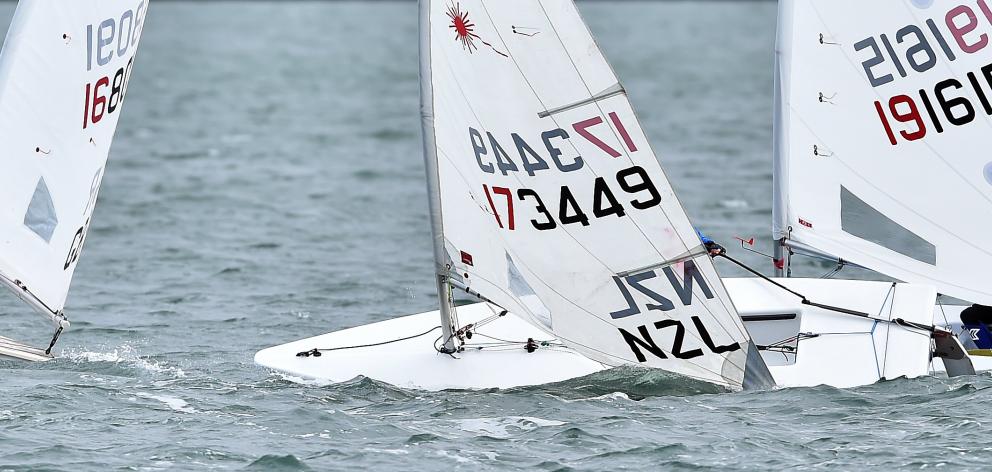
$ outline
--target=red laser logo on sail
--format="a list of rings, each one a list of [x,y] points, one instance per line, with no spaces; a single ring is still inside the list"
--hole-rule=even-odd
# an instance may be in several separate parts
[[[498,54],[504,57],[509,57],[504,53],[499,51],[489,43],[481,39],[481,37],[475,33],[475,24],[469,19],[467,11],[463,12],[460,7],[460,3],[456,3],[452,6],[448,6],[447,15],[451,20],[449,27],[456,32],[455,40],[461,42],[464,49],[471,53],[479,47],[474,43],[477,40]]]
[[[464,48],[471,53],[474,49],[478,49],[474,42],[475,39],[482,39],[474,33],[475,24],[471,22],[468,17],[468,12],[462,12],[460,8],[460,4],[457,3],[453,6],[449,6],[447,13],[448,17],[452,20],[452,24],[448,26],[456,31],[456,35],[455,39],[461,42]]]

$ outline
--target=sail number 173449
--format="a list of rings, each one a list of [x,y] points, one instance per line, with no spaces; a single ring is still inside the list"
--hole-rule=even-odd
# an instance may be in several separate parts
[[[514,205],[514,193],[518,201],[530,203],[539,217],[529,220],[534,228],[541,231],[554,230],[560,225],[579,224],[586,226],[591,225],[589,214],[582,208],[588,208],[589,204],[587,199],[591,199],[592,216],[596,218],[623,217],[627,215],[627,210],[604,177],[596,177],[591,195],[582,195],[578,198],[571,188],[563,185],[560,189],[556,217],[547,206],[544,199],[533,189],[521,188],[514,191],[510,188],[483,185],[483,190],[493,215],[499,227],[512,231],[517,229]],[[619,171],[615,177],[616,182],[627,196],[623,198],[634,209],[643,210],[660,205],[662,201],[661,194],[652,181],[647,171],[643,167],[635,166]],[[588,202],[580,205],[580,200]]]

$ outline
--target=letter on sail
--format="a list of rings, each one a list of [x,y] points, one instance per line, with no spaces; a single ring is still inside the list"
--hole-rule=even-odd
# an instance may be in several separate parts
[[[658,368],[736,389],[770,384],[770,376],[748,335],[716,271],[650,147],[620,83],[600,51],[571,0],[431,1],[429,9],[429,55],[423,70],[430,102],[425,104],[427,142],[435,141],[437,179],[441,202],[440,215],[450,277],[554,335],[588,357],[613,366],[629,364]]]
[[[60,323],[69,286],[91,218],[105,164],[123,104],[148,5],[147,0],[97,0],[39,1],[20,1],[0,54],[0,185],[0,285],[8,286],[37,310]]]

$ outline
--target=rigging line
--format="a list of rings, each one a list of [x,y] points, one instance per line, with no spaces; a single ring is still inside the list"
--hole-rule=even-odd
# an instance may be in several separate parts
[[[475,328],[476,329],[489,324],[507,315],[510,312],[496,303],[488,299],[483,299],[485,303],[485,307],[491,311],[492,315],[475,322],[468,324],[459,329]],[[475,295],[473,291],[467,287],[463,287],[459,284],[453,284],[455,287],[463,290],[471,295]],[[495,306],[503,310],[498,312],[493,308]]]
[[[476,330],[493,322],[496,321],[508,312],[504,310],[501,314],[492,316],[486,318],[471,324],[467,325]]]
[[[924,141],[924,145],[932,151],[936,157],[940,160],[967,185],[978,194],[992,206],[992,199],[987,195],[982,192],[967,179],[955,168],[938,152],[928,143]],[[859,77],[861,73],[858,67],[850,56],[842,46],[840,49],[847,62],[856,70]],[[810,5],[824,27],[834,37],[823,17],[814,4],[810,3]],[[872,91],[880,100],[884,98],[880,94],[873,86]],[[957,73],[954,78],[958,78]],[[791,99],[790,101],[790,109],[791,107]]]
[[[724,254],[721,256],[762,279],[792,294],[801,299],[802,304],[825,310],[859,317],[871,320],[895,324],[904,327],[932,333],[935,327],[909,321],[899,318],[889,320],[876,318],[867,313],[849,309],[813,302],[803,295],[769,278],[731,257]]]
[[[595,348],[587,345],[564,337],[556,333],[551,332],[549,333],[567,345],[574,345],[609,358],[615,359],[620,361],[620,365],[633,364],[630,360]],[[580,313],[583,313],[613,329],[617,329],[618,327],[599,317],[580,305],[565,297],[560,292],[549,286],[538,276],[539,281],[562,300],[578,309]],[[685,364],[713,375],[717,378],[724,378],[723,374],[714,370],[709,369],[701,364],[687,363]],[[478,276],[482,281],[491,285],[494,289],[503,293],[512,299],[516,298],[515,297],[483,276]],[[696,379],[719,384],[712,379],[708,379],[702,377],[669,370],[670,372]],[[725,357],[721,355],[720,357],[733,366],[738,368],[741,372],[745,372],[745,367],[740,366],[729,357]],[[700,342],[700,345],[706,345],[702,341],[700,337],[686,329],[688,335],[690,335]],[[521,306],[525,312],[533,316],[525,306]],[[538,328],[543,330],[542,326]]]
[[[841,261],[843,260],[839,260],[836,267],[826,273],[819,278],[823,279],[831,279],[841,271],[847,265]]]
[[[453,355],[457,352],[457,350],[453,352],[449,352],[445,349],[439,348],[437,343],[443,338],[443,334],[438,336],[433,343],[433,346],[436,352],[440,354],[445,354],[449,356],[454,359],[459,359]]]
[[[296,354],[297,357],[320,357],[322,352],[326,352],[364,348],[385,345],[413,339],[424,336],[441,328],[440,325],[418,334],[404,337],[380,342],[367,344],[327,348],[315,348],[308,351],[303,351]]]
[[[811,337],[826,336],[834,336],[857,335],[872,335],[871,331],[865,331],[863,332],[836,332],[816,333],[812,333],[814,336]]]
[[[517,344],[527,344],[529,341],[512,341],[489,335],[476,331],[473,334],[504,343],[516,345]],[[538,343],[544,343],[549,341],[544,341],[534,340]]]
[[[894,308],[896,283],[892,283],[884,301],[882,306],[879,311],[878,318],[881,318],[886,304],[889,304],[889,308],[888,319],[892,320]],[[886,332],[885,349],[883,356],[880,377],[884,378],[887,364],[887,356],[891,333],[891,327],[886,325]],[[872,341],[873,349],[875,349],[874,334],[875,327],[872,328]],[[876,361],[877,359],[877,349],[876,351]],[[876,322],[876,327],[878,322]]]
[[[945,328],[949,330],[950,330],[951,326],[949,322],[945,311],[944,310],[944,306],[942,300],[942,296],[938,295],[937,300],[937,304],[940,309],[942,317],[943,317],[945,324]]]

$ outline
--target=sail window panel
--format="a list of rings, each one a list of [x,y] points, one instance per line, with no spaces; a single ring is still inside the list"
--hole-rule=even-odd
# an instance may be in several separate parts
[[[537,319],[548,329],[552,329],[551,311],[550,311],[523,276],[510,256],[506,253],[506,258],[508,270],[508,287],[513,295],[517,297]]]
[[[858,197],[844,186],[841,186],[841,216],[842,230],[851,235],[874,243],[905,256],[930,265],[936,265],[936,246],[891,219]]]
[[[58,220],[53,202],[47,185],[44,178],[40,178],[37,185],[24,217],[23,224],[47,243],[50,243],[55,230],[58,224]]]

